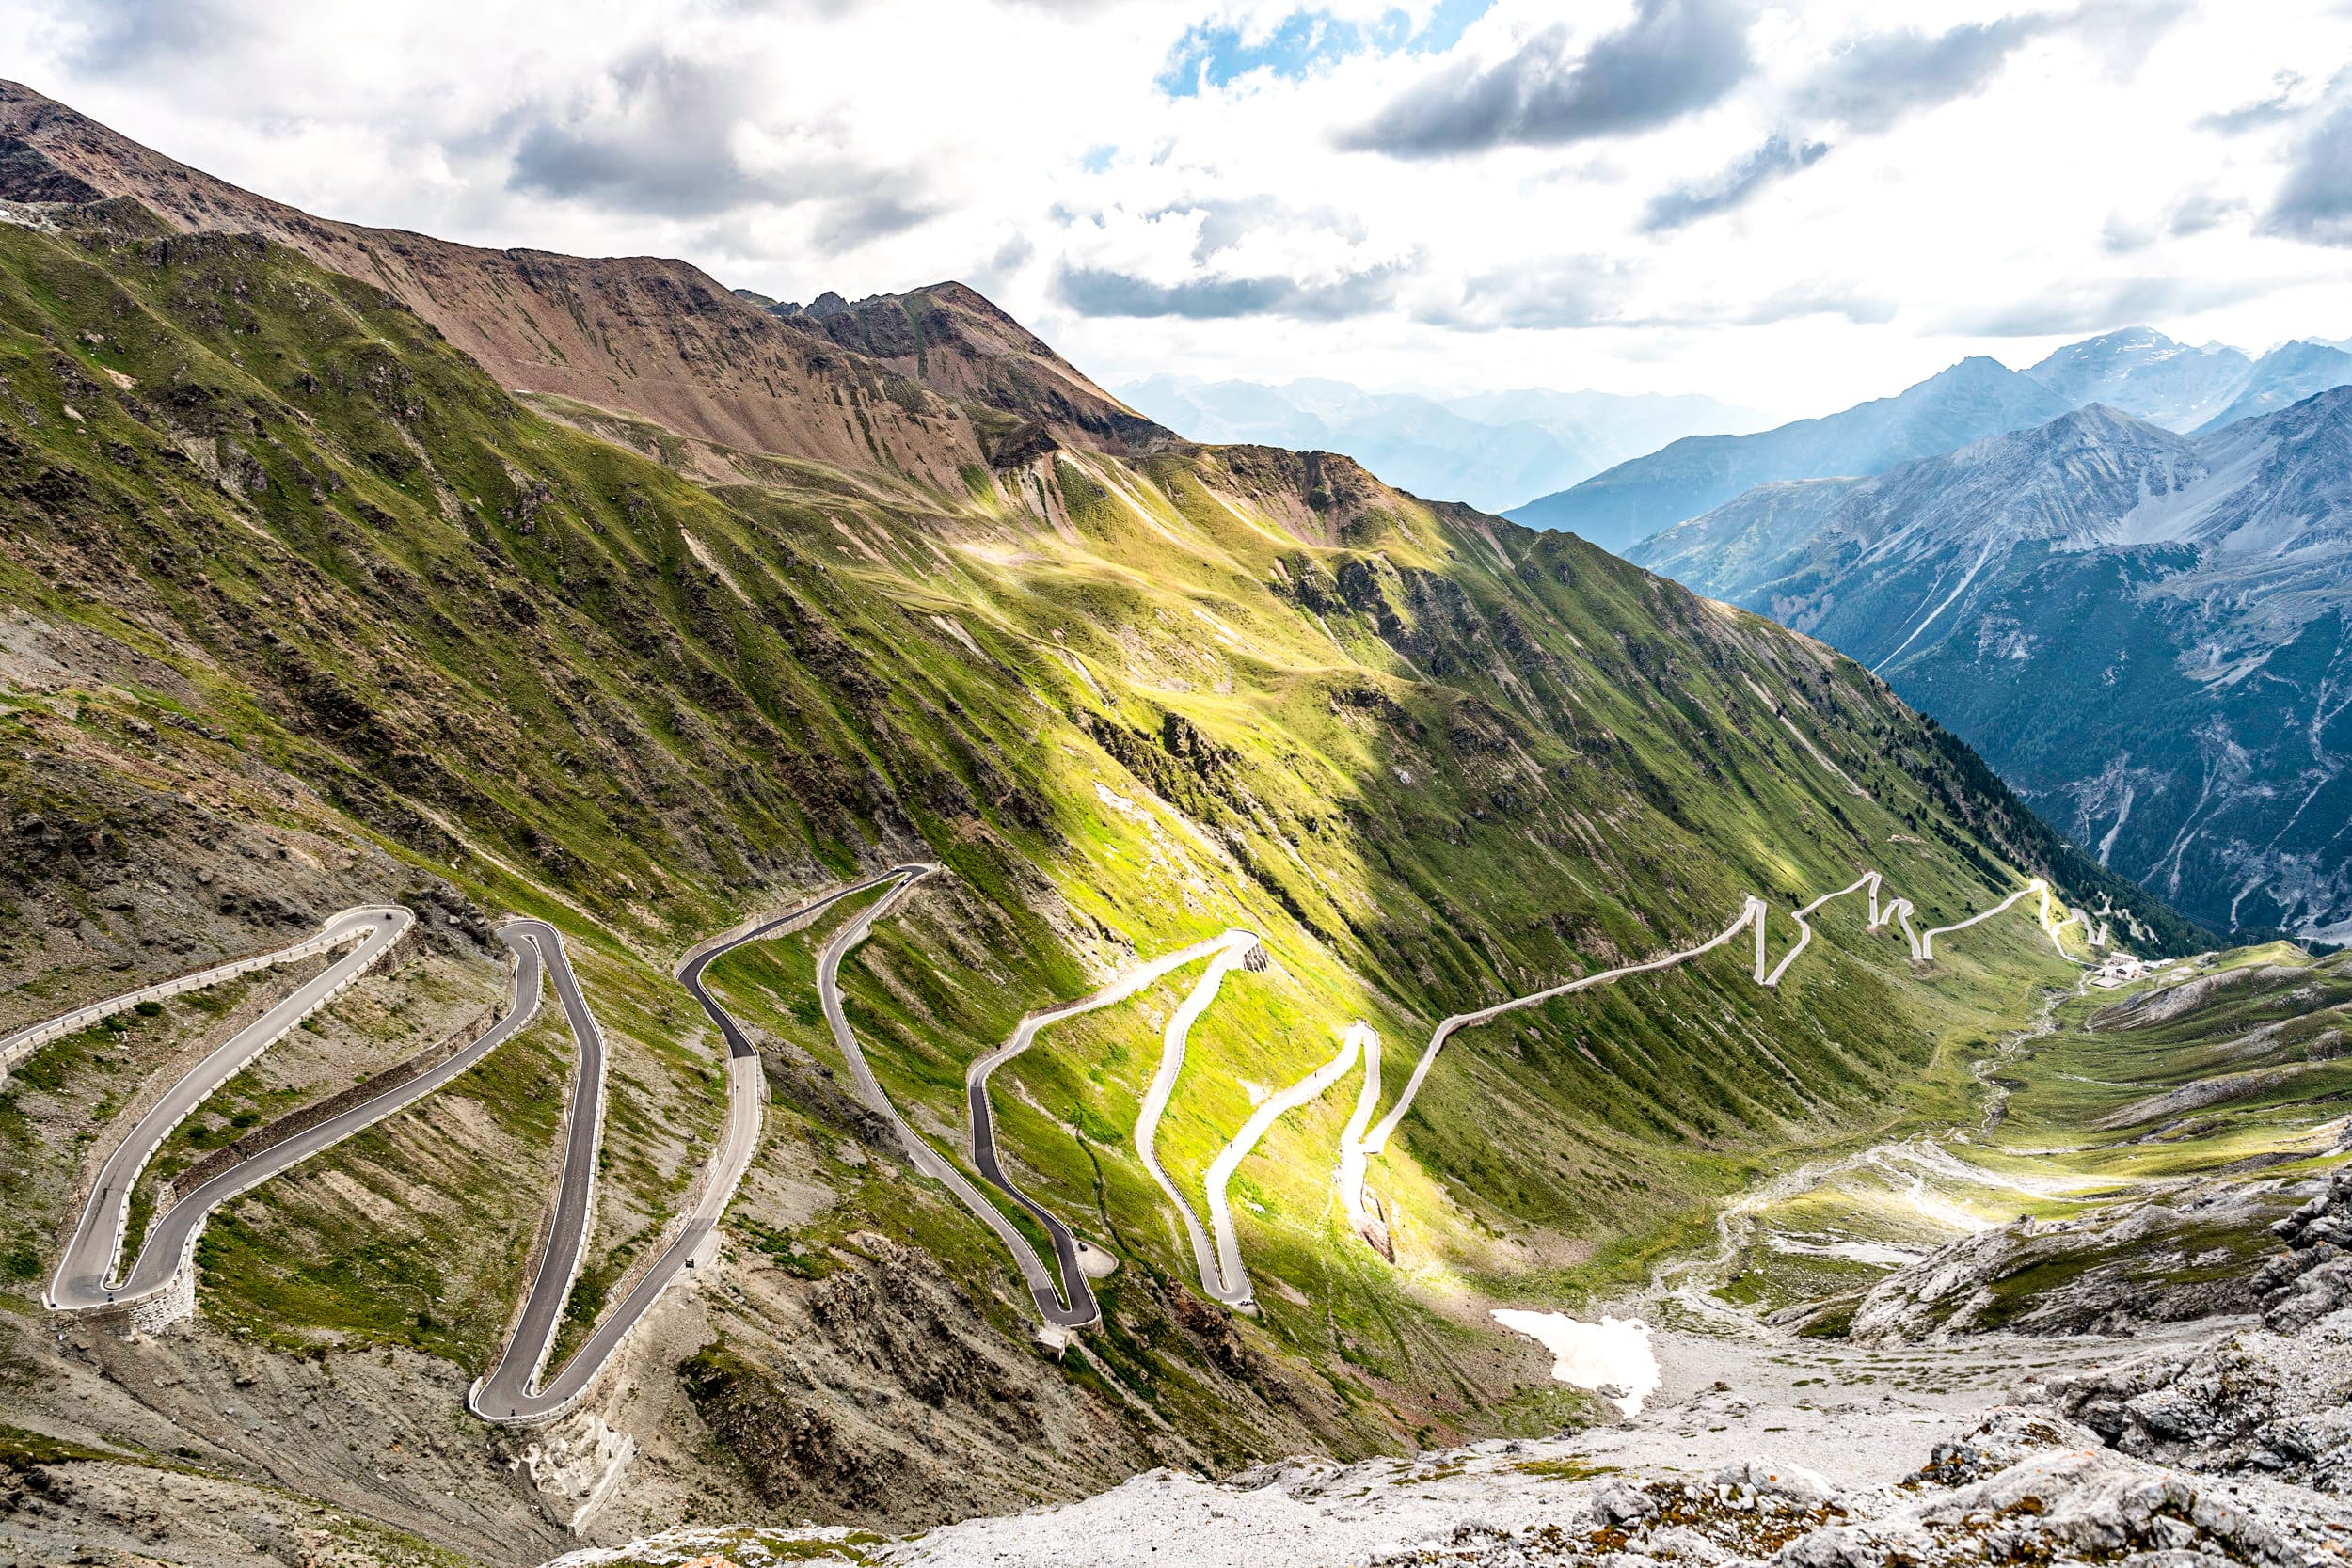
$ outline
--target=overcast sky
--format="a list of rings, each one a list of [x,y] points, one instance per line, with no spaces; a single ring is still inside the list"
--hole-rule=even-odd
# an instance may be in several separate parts
[[[1784,415],[1812,414],[1893,390],[1970,352],[2023,365],[2061,341],[2129,324],[2258,349],[2290,337],[2352,335],[2352,0],[2057,0],[2025,8],[1925,1],[1340,0],[1316,8],[1141,0],[422,0],[362,6],[305,0],[0,0],[0,71],[213,173],[326,214],[492,245],[685,256],[729,284],[803,301],[830,287],[852,297],[959,277],[995,297],[1098,378],[1331,375],[1382,388],[1699,390]]]

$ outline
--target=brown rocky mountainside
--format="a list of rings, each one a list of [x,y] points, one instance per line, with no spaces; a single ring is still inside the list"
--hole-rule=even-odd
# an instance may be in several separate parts
[[[501,385],[631,414],[719,447],[856,467],[892,466],[921,481],[957,486],[960,468],[984,461],[1008,467],[1060,442],[1139,454],[1174,437],[1111,397],[976,292],[955,282],[865,300],[832,319],[771,315],[682,261],[648,257],[588,259],[528,249],[494,250],[313,216],[160,154],[21,84],[0,80],[0,199],[40,202],[128,196],[183,230],[254,233],[294,247],[326,268],[377,283],[482,364]]]
[[[1110,398],[1041,340],[975,290],[952,280],[902,293],[877,295],[827,311],[805,310],[784,315],[948,396],[973,399],[995,408],[1025,412],[1042,429],[1083,432],[1081,442],[1139,458],[1174,438],[1171,433]],[[995,450],[1000,466],[1022,454],[1018,436]]]

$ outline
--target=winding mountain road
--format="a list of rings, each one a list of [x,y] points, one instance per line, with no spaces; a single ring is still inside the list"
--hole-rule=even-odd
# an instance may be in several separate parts
[[[519,953],[526,944],[536,951],[573,1034],[577,1055],[555,1209],[536,1273],[508,1342],[491,1371],[469,1389],[468,1408],[488,1419],[533,1419],[532,1388],[560,1329],[565,1301],[583,1258],[594,1217],[597,1159],[604,1112],[607,1053],[602,1036],[571,967],[559,932],[546,921],[522,918],[499,928],[501,939]]]
[[[354,942],[352,951],[208,1055],[146,1114],[103,1164],[44,1299],[56,1310],[86,1310],[149,1300],[174,1290],[193,1291],[193,1255],[206,1221],[222,1203],[435,1093],[463,1075],[536,1018],[546,982],[551,982],[579,1050],[556,1202],[540,1262],[500,1360],[468,1393],[468,1409],[493,1422],[540,1422],[560,1415],[581,1396],[666,1288],[684,1272],[715,1229],[756,1149],[766,1088],[755,1048],[701,983],[707,965],[734,946],[777,934],[838,901],[923,867],[900,869],[842,888],[692,950],[675,974],[717,1024],[727,1047],[728,1119],[695,1207],[660,1255],[554,1379],[539,1382],[593,1227],[607,1068],[606,1046],[556,927],[536,919],[511,920],[497,932],[515,958],[511,1000],[503,1015],[463,1050],[432,1069],[248,1157],[183,1196],[150,1226],[144,1243],[121,1278],[109,1284],[138,1177],[175,1126],[230,1078],[379,959],[414,921],[409,911],[391,906],[345,911],[302,944],[113,997],[0,1039],[8,1060],[150,998],[176,994]]]
[[[2105,939],[2105,930],[2092,930],[2082,911],[2062,906],[2044,879],[2037,878],[1994,905],[1964,920],[1918,933],[1910,920],[1915,908],[1906,897],[1881,906],[1882,874],[1872,869],[1845,887],[1817,898],[1793,913],[1800,938],[1776,966],[1767,969],[1766,927],[1771,907],[1754,894],[1745,895],[1740,914],[1722,931],[1705,942],[1646,960],[1593,974],[1476,1011],[1451,1017],[1438,1023],[1395,1106],[1359,1141],[1343,1131],[1334,1180],[1340,1185],[1352,1225],[1370,1242],[1370,1216],[1362,1196],[1367,1158],[1379,1153],[1413,1102],[1444,1043],[1458,1030],[1486,1022],[1499,1016],[1633,975],[1675,967],[1722,946],[1752,926],[1755,935],[1754,981],[1775,989],[1792,962],[1809,944],[1813,931],[1807,918],[1832,900],[1867,890],[1871,899],[1867,928],[1873,934],[1891,923],[1900,927],[1915,962],[1932,961],[1934,938],[1972,927],[2039,894],[2038,922],[2062,958],[2076,963],[2058,935],[2068,924],[2083,923],[2089,939]],[[1367,1091],[1373,1093],[1378,1078],[1375,1054]],[[2053,919],[2054,911],[2063,911],[2064,919]]]
[[[1182,1073],[1189,1033],[1234,968],[1264,969],[1267,955],[1256,934],[1236,928],[1135,966],[1088,996],[1026,1015],[1007,1040],[966,1070],[970,1152],[978,1173],[1029,1214],[1050,1238],[1057,1267],[1049,1270],[1021,1227],[906,1121],[882,1089],[848,1022],[839,983],[841,961],[937,864],[911,862],[699,944],[675,971],[725,1040],[728,1118],[692,1209],[664,1248],[555,1377],[541,1381],[593,1228],[607,1078],[607,1047],[555,927],[539,919],[512,920],[498,930],[516,960],[506,1013],[449,1061],[242,1161],[183,1196],[151,1224],[144,1244],[119,1279],[113,1277],[139,1176],[175,1127],[240,1070],[377,962],[414,924],[410,911],[389,905],[343,911],[301,943],[90,1004],[0,1038],[0,1070],[46,1043],[145,1002],[347,945],[351,950],[226,1041],[167,1090],[103,1162],[44,1297],[54,1309],[83,1310],[148,1300],[174,1289],[193,1291],[193,1255],[206,1219],[225,1201],[432,1094],[465,1073],[536,1018],[544,982],[551,983],[578,1047],[561,1175],[541,1259],[498,1364],[469,1391],[468,1409],[489,1422],[541,1422],[561,1415],[587,1390],[634,1328],[713,1235],[756,1149],[767,1086],[755,1047],[703,983],[708,964],[741,944],[772,937],[860,893],[887,890],[824,946],[816,972],[820,1006],[863,1101],[892,1127],[917,1170],[943,1184],[1006,1245],[1046,1323],[1064,1331],[1099,1323],[1101,1311],[1088,1277],[1095,1251],[1012,1181],[1003,1167],[989,1094],[991,1074],[1029,1048],[1046,1025],[1126,1000],[1183,967],[1207,958],[1208,966],[1164,1029],[1162,1059],[1138,1110],[1136,1153],[1183,1222],[1205,1292],[1237,1308],[1255,1307],[1227,1194],[1234,1173],[1279,1117],[1327,1091],[1362,1059],[1366,1074],[1333,1173],[1354,1229],[1376,1246],[1379,1227],[1364,1198],[1365,1168],[1408,1112],[1445,1042],[1457,1031],[1586,989],[1679,965],[1754,931],[1753,980],[1775,988],[1814,937],[1810,918],[1834,899],[1867,893],[1869,932],[1898,925],[1915,961],[1932,961],[1934,939],[1973,927],[2038,895],[2037,921],[2064,958],[2063,929],[2078,923],[2093,947],[2107,935],[2037,879],[1976,916],[1919,932],[1909,899],[1882,900],[1883,877],[1873,870],[1792,911],[1798,939],[1767,969],[1768,904],[1749,894],[1733,922],[1707,942],[1446,1019],[1434,1031],[1395,1106],[1373,1123],[1382,1090],[1379,1037],[1361,1020],[1347,1028],[1332,1059],[1263,1101],[1212,1163],[1204,1180],[1208,1230],[1159,1160],[1155,1135]]]
[[[1254,1293],[1241,1254],[1228,1198],[1228,1185],[1236,1169],[1281,1116],[1317,1098],[1343,1077],[1354,1065],[1359,1049],[1372,1052],[1367,1085],[1377,1085],[1377,1037],[1366,1022],[1359,1020],[1343,1032],[1338,1053],[1328,1062],[1259,1104],[1241,1130],[1214,1159],[1204,1180],[1205,1196],[1216,1237],[1218,1277],[1213,1281],[1204,1274],[1203,1283],[1216,1298],[1237,1307],[1255,1310]]]
[[[369,917],[382,913],[382,910],[363,908],[346,911],[326,920],[318,933],[288,947],[245,958],[105,998],[0,1037],[0,1074],[42,1046],[136,1006],[139,1003],[161,1000],[209,987],[265,968],[281,966],[357,941]]]
[[[1367,1160],[1366,1134],[1383,1091],[1380,1036],[1360,1021],[1352,1028],[1362,1031],[1364,1074],[1356,1106],[1339,1138],[1339,1163],[1334,1174],[1353,1230],[1375,1248],[1384,1251],[1385,1222],[1367,1209],[1364,1196]]]
[[[782,934],[844,899],[883,884],[914,868],[903,867],[832,892],[695,947],[678,963],[674,974],[715,1023],[727,1049],[728,1119],[707,1167],[698,1201],[660,1253],[555,1376],[540,1383],[593,1222],[594,1178],[602,1120],[603,1043],[567,964],[552,972],[582,1053],[552,1236],[515,1331],[498,1365],[469,1390],[467,1406],[477,1416],[492,1422],[542,1422],[560,1416],[583,1395],[662,1293],[684,1274],[718,1226],[757,1149],[766,1093],[765,1076],[755,1047],[702,982],[708,964],[739,946]],[[554,964],[563,965],[560,938],[539,922],[533,939],[552,942]],[[589,1105],[590,1056],[595,1058],[593,1108]],[[582,1141],[581,1129],[593,1127],[595,1134]]]
[[[1235,929],[1167,957],[1158,965],[1160,974],[1207,956],[1213,960],[1164,1028],[1162,1059],[1139,1106],[1133,1140],[1140,1160],[1180,1219],[1194,1254],[1196,1268],[1205,1291],[1231,1304],[1217,1252],[1189,1203],[1158,1157],[1156,1132],[1182,1072],[1190,1030],[1219,991],[1226,974],[1263,950],[1256,934]],[[1243,1300],[1248,1295],[1246,1283],[1242,1287]]]
[[[1923,962],[1932,960],[1934,937],[1965,929],[1999,914],[2029,895],[2039,895],[2038,924],[2050,937],[2059,956],[2072,961],[2058,933],[2067,925],[2081,921],[2089,931],[2088,921],[2080,911],[2063,908],[2045,880],[2037,878],[1995,905],[1965,920],[1946,927],[1931,928],[1920,936],[1913,956]],[[2053,921],[2053,909],[2064,910],[2065,920]],[[2105,944],[2087,938],[2090,946]],[[1910,908],[1908,901],[1901,901],[1907,913]]]
[[[1047,1324],[1065,1330],[1089,1326],[1100,1321],[1100,1308],[1078,1263],[1074,1242],[1066,1260],[1071,1291],[1067,1301],[1025,1235],[955,1166],[908,1123],[877,1080],[848,1022],[838,981],[839,966],[848,953],[866,938],[875,921],[887,914],[911,889],[941,868],[933,863],[898,867],[886,878],[896,885],[838,933],[820,953],[817,974],[819,1001],[833,1037],[846,1059],[861,1100],[894,1129],[910,1161],[920,1173],[945,1185],[1006,1246]],[[1048,1227],[1058,1241],[1068,1233],[1057,1224]]]
[[[1216,938],[1183,948],[1123,972],[1105,986],[1079,999],[1032,1012],[1022,1019],[1005,1043],[970,1065],[966,1077],[969,1146],[977,1167],[987,1180],[1012,1198],[1047,1231],[1057,1256],[1057,1266],[1074,1307],[1079,1294],[1093,1302],[1085,1266],[1089,1245],[1075,1237],[1059,1218],[1024,1193],[1006,1172],[1001,1162],[988,1085],[997,1068],[1025,1053],[1043,1027],[1126,1000],[1176,970],[1214,954],[1216,959],[1199,986],[1178,1013],[1185,1032],[1214,993],[1224,974],[1237,963],[1263,968],[1263,951],[1255,933],[1230,929]]]
[[[349,910],[328,920],[319,935],[282,952],[126,993],[19,1032],[0,1043],[0,1055],[12,1051],[18,1055],[138,1003],[351,942],[353,949],[205,1056],[141,1117],[102,1164],[74,1231],[66,1245],[43,1299],[53,1309],[86,1310],[151,1296],[170,1286],[193,1246],[202,1213],[193,1214],[184,1239],[167,1250],[151,1240],[127,1277],[110,1284],[139,1176],[173,1130],[219,1087],[370,969],[412,926],[413,914],[394,905]]]
[[[204,1226],[216,1208],[317,1153],[408,1107],[464,1074],[536,1017],[543,968],[535,945],[516,942],[513,946],[516,962],[509,1008],[484,1034],[440,1066],[236,1164],[183,1195],[151,1224],[142,1249],[115,1293],[119,1301],[145,1299],[176,1288],[193,1290],[193,1256]],[[53,1287],[51,1306],[70,1305],[56,1300]]]

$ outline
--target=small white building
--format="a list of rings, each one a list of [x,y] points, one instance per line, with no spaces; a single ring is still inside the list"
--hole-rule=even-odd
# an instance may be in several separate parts
[[[2119,952],[2108,956],[2090,978],[2090,985],[2103,989],[2116,989],[2144,977],[2150,973],[2149,966],[2132,955]]]

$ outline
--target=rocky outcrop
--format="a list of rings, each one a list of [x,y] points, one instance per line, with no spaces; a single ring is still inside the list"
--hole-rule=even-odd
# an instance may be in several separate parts
[[[2190,1564],[2217,1560],[2296,1568],[2343,1528],[2341,1508],[2283,1488],[2254,1495],[2236,1485],[2205,1481],[2100,1449],[2084,1429],[2030,1410],[2000,1406],[1958,1438],[1939,1443],[1914,1479],[1891,1489],[1840,1490],[1800,1467],[1756,1460],[1720,1471],[1703,1484],[1694,1479],[1601,1487],[1581,1529],[1465,1524],[1449,1542],[1376,1558],[1385,1568],[1443,1564],[1487,1568],[1580,1561],[1622,1568],[1668,1558],[1708,1563],[1768,1561],[1788,1568],[1876,1568],[1887,1564],[2114,1560]]]
[[[2058,1410],[2098,1433],[2103,1442],[2124,1453],[2188,1470],[2225,1474],[2265,1474],[2336,1491],[2352,1476],[2352,1410],[2344,1402],[2344,1380],[2352,1324],[2341,1322],[2298,1337],[2249,1330],[2186,1354],[2159,1354],[2051,1383],[2045,1390]]]
[[[2276,981],[2300,979],[2303,972],[2290,966],[2265,965],[2204,974],[2169,987],[2141,990],[2095,1013],[2088,1023],[2095,1030],[2122,1027],[2146,1027],[2169,1021],[2202,1006],[2222,994],[2240,987],[2267,985]]]
[[[2312,1063],[2294,1063],[2202,1079],[2137,1101],[2091,1123],[2094,1130],[2110,1131],[2160,1121],[2169,1123],[2208,1107],[2268,1093],[2311,1069]]]
[[[2265,1263],[2255,1274],[2251,1283],[2270,1329],[2288,1334],[2352,1306],[2352,1169],[2334,1172],[2322,1192],[2272,1227],[2290,1251]]]
[[[2056,1407],[2124,1452],[2195,1470],[2277,1475],[2333,1491],[2352,1476],[2352,1265],[2343,1243],[2352,1237],[2352,1169],[2329,1176],[2319,1193],[2271,1228],[2290,1248],[2255,1270],[2249,1287],[2264,1315],[2264,1328],[2229,1336],[2188,1354],[2158,1354],[2049,1384],[2045,1391]]]
[[[1941,1340],[1957,1335],[1997,1330],[2042,1336],[2128,1333],[2141,1326],[2253,1312],[2258,1305],[2243,1259],[2266,1213],[2276,1213],[2277,1184],[2259,1182],[2113,1209],[2077,1220],[2045,1223],[2027,1218],[1952,1242],[1878,1282],[1854,1309],[1849,1335],[1866,1341]]]

